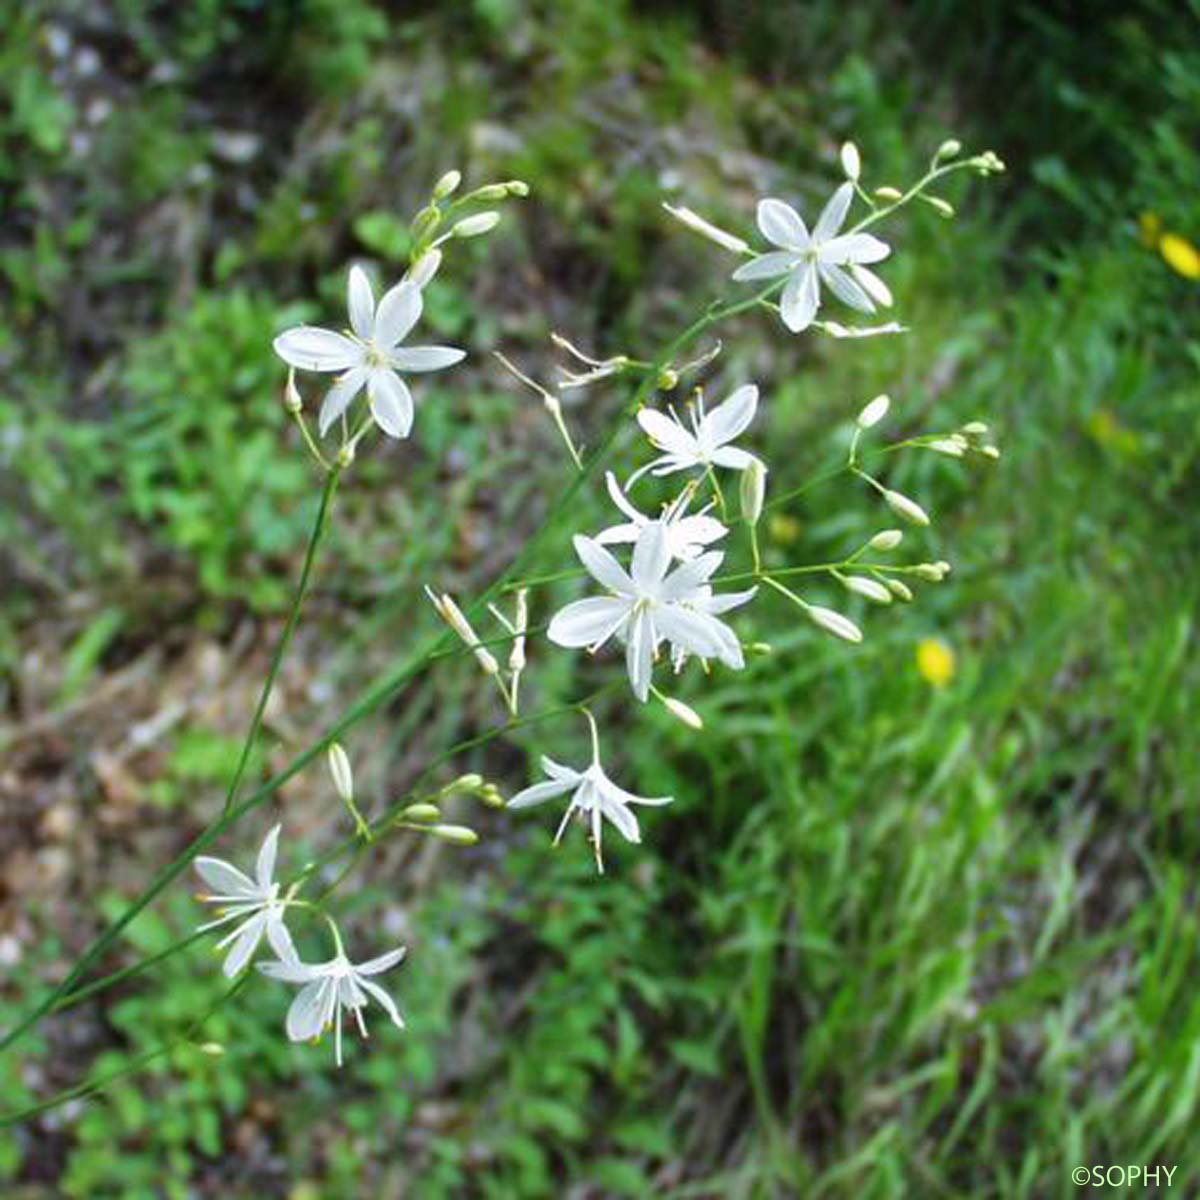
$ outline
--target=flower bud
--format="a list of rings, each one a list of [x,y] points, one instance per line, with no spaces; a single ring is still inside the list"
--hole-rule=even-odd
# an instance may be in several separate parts
[[[961,142],[956,139],[952,138],[944,141],[938,149],[935,156],[935,161],[939,162],[956,157],[962,150]]]
[[[807,605],[804,611],[813,622],[825,631],[835,636],[852,643],[860,643],[862,639],[862,632],[854,622],[836,611],[818,605]]]
[[[852,142],[848,141],[842,145],[840,153],[841,165],[847,179],[853,182],[858,182],[861,171],[861,159],[857,146]]]
[[[743,518],[751,527],[756,526],[761,516],[764,503],[767,468],[759,459],[753,458],[750,464],[741,474],[740,491],[740,505]]]
[[[484,782],[482,775],[473,772],[462,775],[441,789],[441,795],[448,795],[454,792],[474,792],[483,786]]]
[[[483,186],[477,189],[464,199],[488,201],[502,200],[508,196],[508,187],[506,183],[498,183]]]
[[[989,427],[987,424],[981,421],[972,421],[962,426],[960,432],[967,437],[981,437],[987,434]]]
[[[950,457],[962,457],[966,448],[965,439],[959,440],[951,438],[936,439],[925,444],[926,448]]]
[[[886,416],[890,406],[890,397],[885,394],[880,394],[870,401],[862,410],[856,419],[856,423],[861,430],[866,430],[874,426]]]
[[[935,565],[942,573],[943,577],[952,572],[952,564],[944,560],[939,560]]]
[[[899,201],[902,197],[902,193],[897,189],[893,187],[883,186],[875,189],[874,194],[878,199],[890,202]]]
[[[895,529],[887,529],[879,532],[870,539],[868,546],[872,549],[882,551],[889,551],[896,548],[901,542],[903,538],[902,530]]]
[[[743,239],[712,224],[687,207],[677,206],[664,202],[663,207],[667,212],[696,233],[734,253],[745,254],[749,249],[748,243]]]
[[[435,805],[428,803],[419,803],[405,807],[398,815],[398,819],[422,823],[432,823],[440,820],[441,812]]]
[[[509,180],[505,185],[509,194],[519,197],[527,197],[530,192],[530,187],[524,180]]]
[[[526,634],[528,622],[528,588],[522,588],[517,591],[514,625],[515,635],[508,662],[509,671],[520,673],[526,665]]]
[[[200,1052],[210,1056],[217,1057],[223,1056],[226,1052],[226,1048],[223,1044],[213,1041],[208,1041],[203,1043],[198,1044],[197,1048]]]
[[[913,524],[920,526],[926,526],[930,525],[930,519],[924,509],[914,501],[901,493],[891,490],[884,490],[883,495],[884,500],[896,515]]]
[[[698,730],[703,729],[703,720],[697,712],[685,703],[670,697],[662,696],[660,698],[665,708],[674,716],[684,724],[693,729]]]
[[[339,743],[333,741],[327,749],[327,759],[329,767],[337,793],[342,800],[348,802],[353,799],[353,781],[351,765],[348,757],[345,751]]]
[[[839,576],[839,580],[846,589],[876,603],[885,605],[891,603],[893,598],[887,587],[876,580],[861,576]]]
[[[912,569],[913,574],[918,578],[930,582],[941,582],[944,577],[944,573],[938,564],[930,563],[922,563],[914,566]]]
[[[448,197],[459,187],[462,177],[461,172],[457,170],[449,170],[435,184],[432,195],[435,201],[439,201]]]
[[[430,828],[429,832],[439,839],[456,845],[467,846],[475,845],[478,841],[478,836],[476,832],[468,827],[457,825],[435,825]]]
[[[479,790],[477,794],[479,799],[488,807],[497,808],[504,808],[506,803],[503,796],[495,785],[490,783],[486,783]]]
[[[895,597],[904,602],[912,602],[914,597],[912,591],[901,581],[897,579],[888,577],[885,581],[886,585]]]
[[[434,229],[442,219],[440,210],[432,206],[426,206],[417,213],[411,225],[411,232],[414,240],[419,241]]]
[[[936,211],[941,216],[945,218],[951,218],[955,215],[955,211],[952,205],[940,197],[927,195],[921,195],[920,199]]]
[[[441,251],[437,249],[431,249],[425,253],[411,266],[406,274],[406,279],[419,288],[425,287],[436,274],[440,267],[443,256]]]
[[[671,368],[665,368],[660,374],[656,383],[656,389],[660,391],[669,391],[673,390],[678,386],[679,380],[679,376],[677,371]]]
[[[338,467],[344,469],[350,467],[355,460],[356,454],[355,448],[353,442],[348,442],[339,448],[336,458],[336,463]]]
[[[999,448],[993,444],[986,444],[980,448],[980,453],[992,459],[999,459],[1001,455]]]
[[[773,652],[773,648],[770,643],[762,642],[756,642],[745,645],[745,652],[752,656],[760,656],[765,657]]]
[[[459,238],[468,238],[482,235],[493,229],[498,223],[501,215],[494,209],[465,218],[454,225],[450,235]]]
[[[287,381],[285,389],[284,400],[285,410],[294,415],[302,412],[303,404],[302,398],[296,386],[294,369],[289,368]]]

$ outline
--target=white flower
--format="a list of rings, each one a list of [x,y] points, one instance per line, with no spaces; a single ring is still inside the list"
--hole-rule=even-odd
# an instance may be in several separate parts
[[[753,460],[752,454],[729,444],[749,426],[755,414],[758,401],[758,388],[748,383],[738,388],[724,401],[710,412],[706,413],[700,397],[691,413],[692,431],[687,430],[672,409],[670,418],[656,410],[644,408],[636,414],[638,422],[661,455],[631,476],[627,487],[648,470],[658,477],[697,467],[722,466],[743,471]]]
[[[402,946],[367,962],[355,965],[348,960],[339,942],[336,957],[322,963],[309,965],[294,959],[260,964],[258,969],[267,977],[302,986],[287,1012],[286,1028],[289,1039],[295,1042],[313,1039],[332,1026],[335,1032],[335,1056],[338,1067],[342,1064],[341,1021],[343,1009],[351,1010],[363,1038],[368,1036],[362,1013],[370,997],[377,1001],[398,1028],[404,1029],[404,1022],[394,1002],[384,989],[369,978],[387,971],[401,961],[407,951]]]
[[[729,531],[717,520],[707,515],[711,504],[699,513],[691,516],[683,515],[694,491],[689,486],[664,512],[662,517],[671,557],[685,563],[696,558],[704,547],[724,537]],[[605,474],[608,491],[614,503],[629,518],[628,522],[612,526],[597,534],[595,541],[601,545],[636,543],[641,530],[653,521],[634,507],[620,488],[613,474],[610,470]]]
[[[757,223],[764,237],[779,249],[758,256],[732,273],[736,281],[754,280],[788,275],[780,303],[783,321],[792,332],[800,332],[811,324],[820,305],[820,285],[822,281],[841,301],[862,312],[874,312],[876,305],[890,306],[892,297],[885,283],[863,264],[879,262],[890,254],[890,246],[867,232],[838,235],[846,217],[854,191],[853,183],[845,182],[834,193],[817,220],[811,236],[797,210],[779,199],[762,199],[757,208]]]
[[[421,289],[415,281],[407,280],[388,290],[376,308],[371,285],[364,271],[356,265],[349,270],[348,297],[350,332],[345,334],[305,325],[285,331],[274,340],[275,352],[288,364],[298,369],[339,374],[326,396],[319,413],[319,430],[323,436],[365,386],[368,394],[372,416],[384,433],[396,439],[409,436],[415,408],[410,390],[397,372],[428,372],[444,369],[464,359],[465,351],[450,346],[400,346],[420,317],[423,305]]]
[[[704,659],[715,658],[738,670],[745,665],[740,643],[730,628],[711,614],[714,601],[730,601],[732,597],[711,597],[707,581],[725,557],[719,552],[707,552],[667,573],[671,563],[670,544],[662,521],[644,525],[635,544],[630,571],[626,571],[609,552],[589,537],[575,536],[575,551],[592,577],[610,591],[610,595],[590,597],[567,605],[553,617],[547,633],[551,641],[568,648],[590,647],[594,652],[615,634],[625,642],[628,675],[635,695],[643,702],[648,698],[654,659],[663,640]],[[745,593],[733,603],[742,603],[754,593]]]
[[[687,606],[701,613],[714,618],[748,602],[756,595],[757,587],[742,592],[714,594],[711,587],[706,585],[698,589],[695,594],[688,599]],[[681,644],[675,644],[672,649],[671,659],[673,668],[677,674],[681,671],[689,655],[689,648]]]
[[[551,779],[524,789],[509,800],[507,808],[525,808],[571,792],[571,799],[554,839],[554,845],[558,844],[572,815],[578,813],[586,820],[590,820],[591,836],[598,869],[602,872],[601,829],[602,818],[613,824],[628,842],[640,843],[640,829],[630,805],[661,806],[672,802],[673,797],[641,797],[626,791],[611,781],[603,770],[599,760],[598,739],[594,721],[589,713],[585,713],[591,728],[593,753],[592,763],[582,772],[557,763],[543,755],[541,759],[542,768]]]
[[[221,926],[232,921],[238,922],[234,929],[217,944],[218,950],[233,943],[223,967],[224,974],[231,978],[238,974],[251,959],[265,933],[276,954],[283,960],[295,960],[296,952],[284,921],[286,905],[279,897],[279,884],[273,880],[280,826],[276,825],[267,835],[258,853],[254,880],[223,860],[205,856],[197,857],[194,866],[201,877],[214,893],[199,895],[202,902],[222,905],[220,918],[199,927],[202,931]]]

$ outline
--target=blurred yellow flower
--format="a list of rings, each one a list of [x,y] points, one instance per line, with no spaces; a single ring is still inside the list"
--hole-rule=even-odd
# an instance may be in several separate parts
[[[916,649],[916,664],[918,672],[929,684],[936,688],[944,687],[953,678],[956,668],[956,657],[953,650],[944,642],[939,639],[929,638],[921,640]]]
[[[783,514],[777,514],[770,517],[768,529],[770,539],[774,542],[781,545],[790,545],[796,542],[801,534],[801,524],[797,519]]]
[[[1145,246],[1152,249],[1157,248],[1162,231],[1162,222],[1157,213],[1147,211],[1140,214],[1138,221],[1140,239]]]
[[[1194,280],[1200,280],[1200,251],[1189,241],[1179,234],[1168,232],[1163,235],[1159,242],[1159,250],[1163,258],[1171,268],[1183,277]]]

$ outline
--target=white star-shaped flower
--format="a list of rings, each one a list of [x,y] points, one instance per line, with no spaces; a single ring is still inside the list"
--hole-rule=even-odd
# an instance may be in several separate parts
[[[876,304],[887,307],[893,301],[888,287],[865,264],[879,262],[891,254],[888,244],[868,233],[850,233],[839,236],[853,196],[853,184],[847,181],[837,189],[819,216],[811,235],[795,208],[778,199],[762,199],[757,208],[757,225],[765,238],[780,249],[762,254],[739,267],[732,275],[738,282],[788,275],[779,306],[784,324],[795,333],[810,326],[820,305],[820,287],[822,283],[842,301],[861,312],[874,312]]]
[[[541,764],[549,780],[528,787],[511,798],[508,803],[508,808],[526,808],[571,792],[571,800],[555,835],[554,845],[559,843],[571,817],[577,813],[590,823],[591,838],[599,872],[604,872],[601,845],[602,818],[608,820],[631,843],[640,843],[640,829],[631,805],[661,806],[672,802],[673,797],[641,797],[624,790],[610,780],[600,764],[597,732],[591,714],[586,713],[591,728],[593,755],[592,763],[581,772],[555,762],[546,756],[541,756]]]
[[[648,471],[658,477],[697,467],[722,466],[737,470],[744,470],[755,459],[750,453],[729,444],[749,426],[757,409],[758,387],[749,383],[738,388],[725,400],[707,414],[700,396],[691,412],[692,430],[688,430],[672,409],[670,418],[656,410],[644,408],[637,413],[638,423],[660,453],[659,457],[639,470],[630,478],[627,487]]]
[[[292,960],[297,955],[284,921],[286,904],[279,896],[279,884],[273,880],[280,826],[276,825],[266,836],[258,854],[254,880],[224,860],[205,856],[197,857],[194,867],[213,892],[199,897],[203,902],[221,905],[221,917],[199,927],[203,931],[237,921],[234,929],[217,944],[218,950],[232,945],[223,965],[224,974],[231,979],[247,965],[265,934],[279,959]]]
[[[578,535],[573,539],[577,555],[593,578],[609,590],[610,595],[590,597],[568,604],[553,617],[548,630],[549,639],[562,647],[599,649],[614,634],[625,642],[627,670],[634,694],[644,703],[648,698],[654,659],[663,640],[705,659],[715,658],[738,670],[745,665],[739,640],[729,627],[694,602],[707,601],[708,581],[725,557],[719,552],[707,552],[669,572],[671,557],[669,541],[661,520],[644,525],[634,546],[630,571],[626,571],[606,549],[590,538]]]
[[[671,556],[682,562],[692,561],[701,553],[704,547],[724,537],[728,532],[727,528],[714,518],[707,515],[711,504],[696,515],[685,515],[687,506],[695,490],[690,485],[679,497],[667,507],[662,516]],[[597,534],[595,540],[600,545],[635,543],[642,529],[653,521],[634,507],[620,487],[610,470],[606,475],[606,483],[611,498],[616,506],[629,518],[627,522],[612,526]]]
[[[401,346],[421,315],[423,306],[422,292],[416,281],[406,279],[389,290],[377,305],[366,273],[356,265],[349,271],[348,298],[350,329],[346,334],[311,326],[298,326],[281,333],[274,341],[275,352],[293,368],[339,375],[320,406],[319,429],[322,437],[365,386],[372,416],[384,433],[394,438],[407,438],[412,426],[414,411],[412,394],[398,372],[412,373],[438,371],[463,360],[466,351],[447,346]]]
[[[368,1036],[362,1013],[370,998],[375,999],[398,1028],[404,1029],[404,1022],[393,1000],[382,987],[369,978],[391,969],[403,959],[406,949],[401,947],[361,964],[351,964],[339,943],[336,956],[326,962],[310,965],[294,960],[259,964],[259,970],[267,977],[302,986],[287,1012],[286,1029],[289,1039],[294,1042],[312,1040],[332,1026],[335,1034],[335,1058],[338,1066],[342,1066],[342,1046],[341,1029],[343,1009],[352,1011],[362,1037]]]

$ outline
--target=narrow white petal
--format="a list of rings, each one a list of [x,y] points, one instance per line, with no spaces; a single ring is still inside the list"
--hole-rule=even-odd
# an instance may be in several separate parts
[[[820,215],[813,231],[812,238],[814,243],[823,243],[833,238],[841,228],[845,220],[854,192],[853,184],[847,181],[837,188]]]
[[[692,592],[707,582],[723,561],[724,553],[717,551],[709,551],[674,570],[664,582],[660,592],[661,599],[665,601],[676,601],[690,598]]]
[[[893,303],[893,296],[889,287],[878,275],[864,266],[854,263],[850,263],[848,269],[851,275],[868,295],[878,304],[883,307],[891,307]]]
[[[260,941],[267,923],[267,913],[261,913],[245,923],[225,960],[223,971],[227,978],[232,978],[239,974],[248,963]]]
[[[550,622],[547,632],[550,641],[565,648],[597,647],[608,639],[628,617],[631,605],[627,600],[613,597],[589,597],[569,604],[557,613]]]
[[[771,278],[786,274],[795,268],[801,260],[795,253],[788,251],[773,251],[758,256],[742,264],[732,273],[731,278],[736,281],[748,281]]]
[[[395,1026],[401,1029],[405,1029],[405,1023],[390,995],[379,985],[367,979],[363,979],[359,981],[361,985],[380,1005],[385,1011]]]
[[[759,202],[757,209],[757,221],[760,231],[767,240],[786,250],[805,250],[810,244],[809,233],[801,217],[793,207],[785,202],[774,198],[768,198]]]
[[[572,540],[577,555],[591,576],[603,586],[621,595],[633,595],[634,589],[630,576],[611,554],[592,539],[582,535],[576,535]]]
[[[519,792],[508,800],[506,807],[515,809],[531,807],[570,792],[576,785],[576,781],[550,780],[533,785]]]
[[[391,350],[409,333],[421,315],[423,305],[421,289],[411,281],[397,284],[383,296],[376,311],[373,332],[373,339],[377,346],[385,350]]]
[[[693,545],[707,545],[724,537],[729,531],[719,520],[705,515],[698,515],[682,518],[673,524],[673,533],[678,542]]]
[[[300,326],[286,331],[275,338],[273,345],[277,354],[290,365],[299,369],[320,372],[338,372],[360,364],[364,357],[364,347],[342,334],[317,327]]]
[[[325,1015],[329,994],[332,988],[332,980],[328,977],[322,977],[308,983],[298,992],[288,1010],[285,1026],[289,1039],[295,1042],[306,1041],[318,1036],[326,1022]]]
[[[634,507],[620,487],[612,470],[605,473],[606,487],[613,502],[635,525],[642,523],[646,520],[645,516]]]
[[[657,448],[673,455],[698,457],[698,447],[695,437],[676,421],[655,409],[643,408],[637,414],[638,423]]]
[[[604,774],[599,784],[599,788],[604,795],[623,805],[662,806],[673,802],[673,796],[645,797],[631,793],[620,787]]]
[[[818,273],[815,264],[810,263],[791,277],[784,289],[781,299],[781,314],[785,325],[793,332],[801,332],[811,323],[819,305]]]
[[[397,370],[413,373],[431,372],[441,370],[456,364],[465,358],[466,351],[454,347],[438,346],[402,346],[391,351],[390,357],[393,365]]]
[[[368,371],[365,367],[357,366],[350,369],[335,382],[327,393],[320,409],[318,424],[320,435],[324,436],[332,425],[345,411],[366,382]]]
[[[264,892],[269,892],[272,884],[277,854],[277,846],[281,827],[278,823],[267,835],[260,849],[256,863],[256,875],[259,888]]]
[[[260,898],[260,893],[254,882],[239,870],[223,860],[211,857],[203,856],[197,858],[194,863],[196,871],[207,884],[222,896],[230,896],[252,900]]]
[[[367,275],[361,267],[355,265],[350,268],[348,283],[348,309],[351,328],[357,337],[365,341],[371,339],[373,331],[375,308],[373,292]]]
[[[741,592],[716,594],[706,598],[702,603],[702,610],[715,616],[731,610],[744,604],[753,599],[757,592],[757,587]]]
[[[283,910],[274,910],[268,914],[266,925],[266,932],[269,943],[280,960],[286,964],[298,964],[299,958],[294,943],[286,926]]]
[[[733,440],[747,428],[755,416],[758,400],[758,387],[752,384],[747,384],[738,388],[724,401],[705,416],[702,422],[702,434],[713,447]]]
[[[641,524],[630,522],[610,527],[596,534],[593,540],[596,544],[604,546],[614,544],[630,544],[636,541],[642,527]]]
[[[629,679],[635,695],[642,702],[647,701],[652,673],[653,639],[653,630],[645,613],[641,611],[632,623],[628,633],[626,661]]]
[[[754,456],[748,452],[735,447],[723,446],[714,451],[711,457],[713,464],[735,470],[745,470],[755,461]]]
[[[640,531],[633,552],[630,575],[638,589],[654,591],[662,581],[671,562],[670,544],[663,521],[655,520],[646,524]]]
[[[613,824],[627,841],[635,844],[640,843],[640,833],[636,817],[631,810],[622,804],[605,796],[601,811],[606,818]]]
[[[819,256],[822,261],[844,264],[851,263],[867,264],[881,261],[890,255],[890,246],[875,236],[863,233],[845,235],[832,239],[820,247]]]
[[[540,758],[542,769],[553,779],[570,782],[574,786],[583,776],[572,768],[556,762],[544,754]]]
[[[702,658],[720,657],[725,649],[724,641],[713,627],[718,622],[697,611],[678,605],[662,606],[655,614],[655,628],[673,643]]]
[[[820,269],[821,278],[830,291],[840,300],[856,310],[870,313],[875,311],[874,303],[858,284],[839,266],[822,262]]]
[[[374,975],[383,973],[391,969],[404,959],[407,952],[406,947],[398,947],[392,950],[356,966],[354,969],[357,975]]]
[[[388,368],[378,368],[372,372],[368,380],[368,391],[372,416],[383,432],[390,437],[402,439],[409,435],[413,423],[414,409],[412,395],[404,381]]]
[[[283,960],[258,964],[258,971],[265,976],[280,981],[295,984],[301,984],[322,978],[324,973],[324,965],[309,965],[297,960]]]

